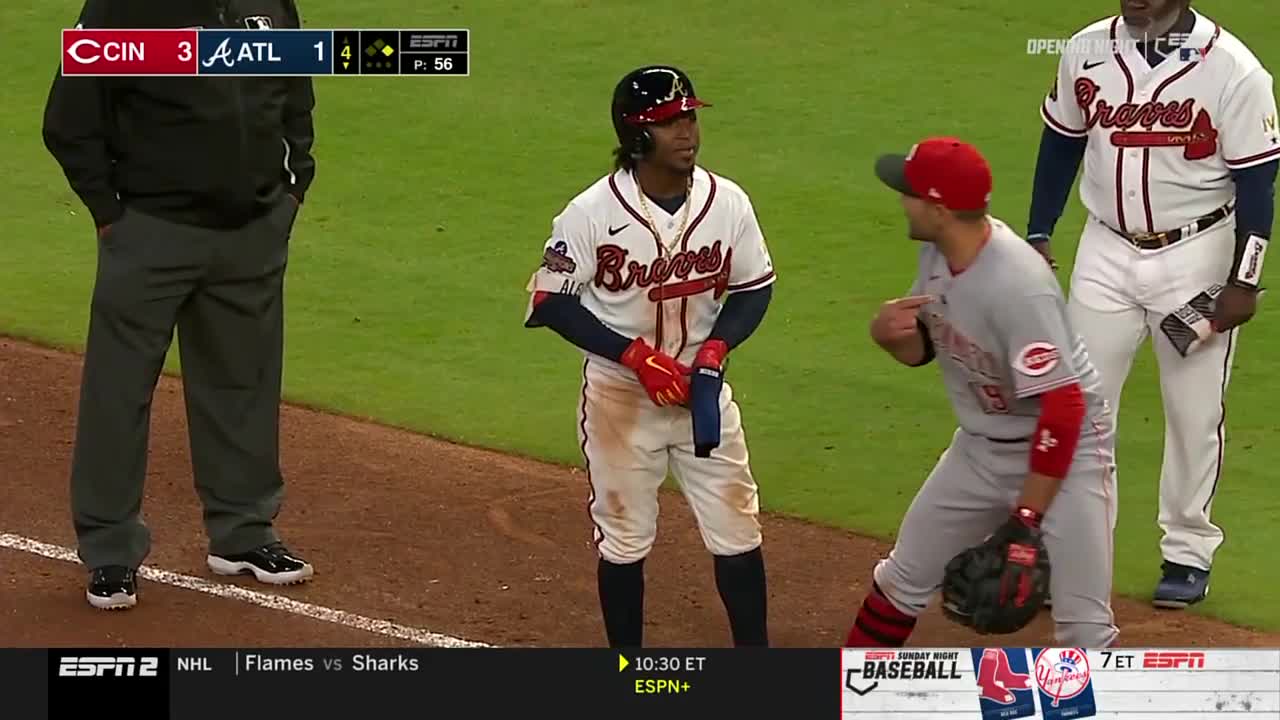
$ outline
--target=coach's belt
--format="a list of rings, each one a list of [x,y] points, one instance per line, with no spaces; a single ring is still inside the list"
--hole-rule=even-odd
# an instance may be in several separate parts
[[[1127,240],[1130,244],[1139,249],[1146,250],[1154,250],[1166,247],[1175,243],[1182,239],[1206,230],[1218,222],[1230,215],[1234,208],[1234,200],[1208,214],[1203,216],[1180,228],[1154,233],[1141,233],[1131,234],[1109,229]]]

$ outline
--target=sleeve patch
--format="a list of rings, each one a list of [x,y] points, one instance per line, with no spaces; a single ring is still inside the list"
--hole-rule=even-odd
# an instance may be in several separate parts
[[[541,265],[554,273],[572,274],[576,270],[577,264],[568,254],[568,247],[565,241],[561,240],[556,242],[545,250]]]
[[[1013,364],[1015,369],[1022,374],[1032,377],[1039,377],[1047,374],[1058,366],[1060,359],[1060,352],[1053,344],[1042,342],[1036,342],[1027,345],[1018,352]]]

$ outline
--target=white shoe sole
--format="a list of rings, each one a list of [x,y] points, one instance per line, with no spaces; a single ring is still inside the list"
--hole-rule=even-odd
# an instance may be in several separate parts
[[[132,608],[137,604],[137,596],[123,593],[116,593],[106,598],[92,594],[86,591],[86,598],[88,602],[92,607],[104,610],[120,610]]]
[[[275,585],[291,585],[306,582],[314,575],[314,568],[309,564],[305,564],[300,570],[277,573],[268,573],[250,562],[233,562],[210,554],[207,558],[207,564],[210,570],[216,574],[226,576],[234,576],[250,572],[260,582]]]

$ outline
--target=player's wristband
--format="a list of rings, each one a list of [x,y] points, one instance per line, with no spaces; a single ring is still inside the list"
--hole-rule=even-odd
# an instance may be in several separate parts
[[[1027,241],[1032,244],[1038,244],[1051,241],[1051,235],[1044,233],[1034,233],[1027,236]]]
[[[1013,514],[1017,520],[1029,528],[1034,529],[1039,529],[1044,518],[1043,514],[1026,507],[1020,505]]]
[[[1259,289],[1265,255],[1269,243],[1269,239],[1255,233],[1241,233],[1237,235],[1232,266],[1228,280],[1229,284],[1255,291]]]
[[[724,340],[716,338],[710,338],[703,343],[696,355],[693,367],[700,368],[708,367],[718,370],[723,369],[724,359],[728,351],[728,345]]]
[[[936,351],[926,324],[918,316],[916,320],[917,325],[917,329],[921,337],[924,351],[924,353],[920,361],[912,366],[914,367],[921,367],[927,365],[935,359],[936,355]]]

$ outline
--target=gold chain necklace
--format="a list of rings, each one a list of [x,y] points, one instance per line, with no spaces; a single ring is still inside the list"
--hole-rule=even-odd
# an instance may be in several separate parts
[[[633,179],[638,191],[640,205],[652,233],[657,241],[663,254],[670,254],[679,242],[685,231],[689,216],[689,210],[692,203],[692,197],[693,177],[691,173],[687,181],[684,205],[681,216],[681,223],[672,240],[670,245],[663,239],[654,220],[638,178],[633,174]]]

